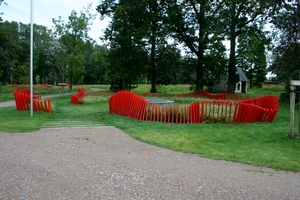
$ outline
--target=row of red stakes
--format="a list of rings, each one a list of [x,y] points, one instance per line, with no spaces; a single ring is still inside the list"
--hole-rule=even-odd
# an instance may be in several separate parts
[[[80,88],[77,88],[78,93],[76,94],[71,95],[70,100],[71,103],[76,104],[83,104],[84,102],[84,89],[79,87]]]
[[[208,123],[212,122],[233,123],[242,123],[265,122],[272,122],[276,116],[279,106],[277,97],[273,96],[268,96],[240,101],[219,100],[196,102],[188,106],[179,106],[161,105],[155,104],[151,105],[147,100],[135,93],[128,91],[121,91],[110,97],[109,102],[109,110],[111,114],[118,114],[122,116],[130,117],[137,120],[154,121],[173,123]]]
[[[27,92],[24,92],[16,90],[14,92],[14,96],[17,110],[21,111],[22,110],[30,110],[30,95],[27,94]],[[33,110],[36,111],[40,111],[50,113],[52,112],[52,109],[50,99],[46,100],[41,100],[41,96],[39,95],[34,95],[33,98]]]

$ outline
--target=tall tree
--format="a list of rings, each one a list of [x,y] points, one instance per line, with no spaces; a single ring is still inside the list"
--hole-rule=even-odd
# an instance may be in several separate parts
[[[72,11],[68,21],[66,24],[60,17],[57,20],[53,19],[55,33],[58,38],[58,40],[64,49],[65,55],[66,55],[65,59],[67,62],[67,69],[68,77],[70,84],[70,89],[72,89],[72,86],[75,81],[79,81],[83,77],[84,71],[84,66],[83,66],[85,55],[85,42],[90,39],[88,35],[89,25],[91,25],[91,21],[95,16],[89,13],[90,5],[84,10],[80,12],[79,17],[77,11]]]
[[[275,37],[274,39],[276,42],[274,46],[273,53],[273,57],[272,64],[269,69],[272,72],[277,75],[278,80],[288,83],[292,79],[299,79],[300,71],[300,56],[299,58],[300,50],[300,4],[299,0],[293,0],[289,1],[285,1],[281,8],[279,12],[274,16],[272,21],[274,25],[274,33]]]
[[[35,54],[34,63],[35,63],[34,68],[34,76],[38,75],[40,78],[40,82],[43,83],[49,83],[50,80],[54,82],[53,78],[54,80],[53,74],[55,70],[54,60],[54,53],[56,53],[52,51],[56,48],[52,45],[55,45],[54,38],[51,31],[47,27],[35,24],[33,29],[34,31],[34,45],[35,43],[34,50],[34,56]]]
[[[289,100],[290,96],[290,87],[289,89],[290,80],[300,80],[300,56],[299,58],[300,50],[300,0],[288,0],[282,2],[279,11],[274,15],[272,20],[274,31],[275,38],[274,36],[275,43],[272,54],[272,63],[270,67],[269,66],[269,71],[276,75],[277,80],[281,81],[286,83],[286,92],[281,94],[281,100],[285,101]]]
[[[273,11],[275,5],[274,1],[266,0],[226,0],[224,6],[220,14],[224,20],[223,26],[225,25],[224,29],[227,36],[227,38],[230,42],[230,51],[228,69],[228,92],[233,93],[235,89],[235,85],[238,80],[238,77],[236,73],[236,45],[237,39],[242,33],[246,33],[247,29],[253,24],[257,24],[264,21],[264,20],[269,14],[269,13]]]
[[[107,16],[113,16],[110,24],[105,33],[105,40],[109,40],[108,45],[110,48],[108,59],[110,65],[108,68],[107,75],[112,89],[125,89],[130,90],[137,85],[144,76],[147,63],[147,55],[143,48],[141,40],[142,34],[138,34],[139,30],[135,28],[137,23],[139,12],[139,4],[133,2],[135,0],[121,0],[119,1],[107,0],[102,2],[97,8],[102,17]]]
[[[109,64],[107,60],[107,57],[109,53],[109,49],[105,46],[94,45],[91,50],[87,53],[86,57],[86,61],[85,70],[86,71],[85,78],[85,83],[94,84],[105,84],[107,80],[106,79],[106,74],[108,67]]]
[[[205,65],[205,59],[207,58],[214,59],[209,56],[211,52],[209,45],[218,44],[213,46],[221,51],[225,49],[222,43],[217,42],[222,40],[222,35],[218,33],[219,29],[216,28],[217,24],[218,11],[223,7],[223,1],[217,2],[213,1],[199,0],[196,1],[192,0],[184,0],[180,1],[174,0],[163,0],[167,14],[168,20],[165,21],[168,23],[169,30],[172,34],[172,37],[179,43],[183,45],[188,54],[191,54],[192,59],[195,61],[193,70],[195,73],[195,78],[193,84],[195,85],[195,89],[202,89],[209,82],[206,78],[212,70],[208,69],[213,65]],[[224,55],[222,51],[219,55]]]
[[[4,22],[0,22],[0,81],[4,86],[8,83],[12,83],[13,81],[13,73],[12,73],[15,68],[17,62],[19,45],[18,43],[19,39],[19,26],[17,22],[10,22],[6,21]]]
[[[179,82],[180,75],[181,71],[181,57],[179,49],[176,46],[172,45],[166,45],[158,44],[158,49],[156,55],[157,55],[156,60],[157,75],[156,80],[157,78],[156,83],[159,84],[169,85],[170,84],[178,84]]]
[[[142,17],[143,22],[141,27],[137,26],[142,33],[145,33],[144,38],[146,49],[148,49],[148,53],[150,60],[150,69],[149,73],[151,82],[151,87],[150,92],[157,93],[156,82],[157,84],[157,79],[159,75],[159,68],[161,68],[161,65],[158,65],[158,57],[164,55],[159,53],[160,52],[160,48],[169,47],[165,38],[166,36],[164,30],[163,18],[162,6],[160,5],[160,1],[154,0],[148,0],[144,2],[143,6],[141,6],[141,10],[143,14]]]
[[[237,66],[241,67],[244,71],[250,83],[249,85],[251,89],[254,86],[261,87],[264,82],[266,78],[267,70],[267,60],[266,58],[267,50],[269,50],[271,40],[267,36],[269,32],[263,31],[263,27],[259,28],[255,24],[248,28],[247,32],[241,34],[238,39],[237,54]]]
[[[139,46],[143,56],[146,52],[148,58],[138,59],[142,61],[139,65],[139,69],[136,73],[138,80],[141,75],[146,73],[151,83],[151,87],[150,92],[157,92],[156,85],[159,77],[161,77],[168,67],[167,66],[158,61],[165,55],[162,50],[167,50],[167,52],[172,52],[168,50],[173,49],[172,45],[168,44],[167,37],[167,33],[165,29],[165,25],[163,22],[165,15],[161,2],[162,1],[152,0],[125,0],[115,1],[107,0],[98,6],[98,10],[102,16],[109,16],[113,14],[113,19],[109,31],[106,32],[109,37],[112,44],[115,43],[117,48],[125,50],[124,54],[135,53],[135,49]],[[130,66],[126,66],[130,63],[127,61],[118,67],[126,69],[128,68],[137,69],[132,67],[134,63]],[[116,34],[115,37],[111,37],[112,33]],[[164,60],[168,60],[168,57],[165,57]],[[127,36],[128,38],[126,43],[125,41]],[[111,54],[115,51],[112,49]],[[128,49],[132,47],[132,51]],[[137,54],[130,56],[138,56]],[[122,59],[122,57],[114,59]],[[124,72],[122,76],[125,76]]]

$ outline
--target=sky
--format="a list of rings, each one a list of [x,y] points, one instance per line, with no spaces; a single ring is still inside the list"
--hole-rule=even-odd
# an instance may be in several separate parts
[[[98,44],[102,44],[99,37],[103,35],[104,29],[108,26],[109,22],[109,18],[106,18],[101,22],[99,13],[97,13],[96,8],[99,4],[100,0],[89,0],[85,1],[81,0],[33,0],[33,23],[45,26],[51,29],[53,26],[52,18],[58,19],[59,16],[61,16],[62,20],[68,21],[68,17],[71,15],[72,9],[79,13],[81,11],[91,3],[92,5],[92,13],[97,15],[96,19],[93,21],[93,25],[90,26],[89,36],[95,40]],[[4,21],[14,21],[21,22],[25,24],[29,24],[30,22],[31,0],[5,0],[7,5],[1,3],[0,9],[0,13],[4,13],[1,16]]]

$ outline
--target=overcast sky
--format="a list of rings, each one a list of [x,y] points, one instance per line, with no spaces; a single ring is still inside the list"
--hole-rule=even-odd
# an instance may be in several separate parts
[[[99,5],[99,0],[86,0],[88,1],[80,0],[32,0],[34,5],[33,19],[34,23],[39,25],[43,25],[51,29],[53,25],[52,18],[58,19],[59,16],[61,16],[63,20],[68,21],[68,18],[73,10],[77,11],[78,13],[83,10],[83,7],[85,7],[90,3],[92,3],[92,12],[96,15],[96,6]],[[30,16],[31,0],[5,0],[7,5],[1,3],[0,9],[0,13],[5,13],[1,16],[4,21],[14,21],[21,22],[25,24],[30,24]],[[93,24],[90,28],[89,36],[96,40],[98,44],[101,44],[99,38],[103,33],[104,29],[108,26],[109,20],[108,18],[102,21],[99,19],[100,15],[98,14],[96,18],[93,22]]]

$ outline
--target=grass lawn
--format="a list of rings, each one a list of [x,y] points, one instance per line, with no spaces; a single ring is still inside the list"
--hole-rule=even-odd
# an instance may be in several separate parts
[[[265,166],[280,170],[300,171],[300,161],[299,157],[300,147],[300,138],[288,138],[290,121],[289,110],[289,105],[281,103],[279,111],[273,123],[235,124],[224,124],[220,123],[202,124],[170,124],[154,122],[137,121],[116,115],[110,115],[108,111],[108,96],[86,97],[84,105],[71,105],[69,96],[63,96],[51,99],[53,112],[49,113],[35,112],[33,118],[28,111],[17,111],[15,107],[0,108],[0,131],[13,132],[26,132],[38,130],[43,127],[64,127],[72,124],[111,125],[117,127],[133,137],[150,144],[187,153],[193,153],[203,157],[226,160],[260,166]],[[278,96],[284,90],[283,86],[271,86],[260,89],[251,89],[247,95],[255,97],[270,94]],[[160,93],[167,94],[188,93],[189,86],[162,86],[158,88]],[[143,85],[134,90],[139,93],[149,92],[149,85]],[[5,94],[13,91],[12,89],[2,87],[1,91],[0,100]],[[298,104],[295,119],[296,125],[295,130],[298,131],[298,119],[299,115]],[[83,86],[94,90],[107,88],[102,86]],[[175,102],[181,100],[174,97]],[[4,98],[7,100],[12,98]]]

